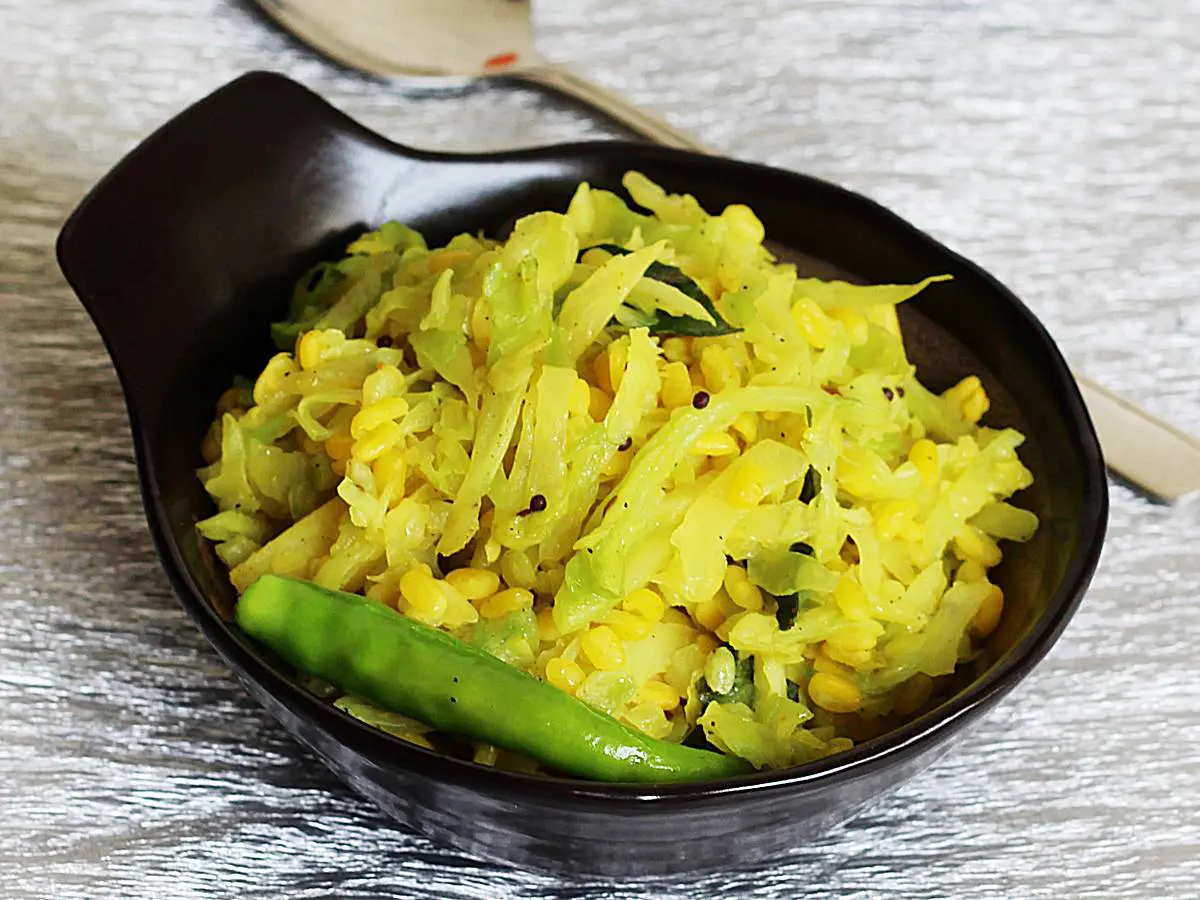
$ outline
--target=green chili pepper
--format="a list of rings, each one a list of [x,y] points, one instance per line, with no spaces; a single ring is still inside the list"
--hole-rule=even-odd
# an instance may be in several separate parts
[[[237,603],[236,618],[240,627],[302,672],[320,678],[387,709],[419,719],[434,728],[480,740],[531,756],[562,772],[595,780],[625,782],[675,782],[727,777],[753,771],[742,759],[649,738],[561,691],[450,636],[360,596],[327,590],[307,582],[266,574],[248,588]]]

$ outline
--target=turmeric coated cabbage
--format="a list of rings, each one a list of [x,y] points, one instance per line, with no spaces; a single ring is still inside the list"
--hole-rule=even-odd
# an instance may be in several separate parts
[[[519,220],[505,241],[463,234],[435,249],[410,228],[393,221],[354,240],[341,260],[319,265],[298,280],[286,320],[272,328],[279,350],[252,382],[224,393],[202,448],[207,465],[198,473],[219,512],[199,523],[240,591],[268,572],[358,593],[474,645],[655,738],[720,750],[762,768],[787,767],[840,752],[935,703],[946,676],[977,655],[1003,613],[1004,592],[988,578],[1005,542],[1030,540],[1037,517],[1007,502],[1033,480],[1017,454],[1023,435],[978,424],[990,404],[980,380],[970,375],[940,395],[923,388],[906,354],[895,307],[945,277],[914,284],[862,286],[804,278],[764,248],[764,227],[749,208],[735,204],[712,216],[691,196],[671,194],[632,171],[623,180],[634,206],[613,193],[580,185],[565,212],[538,212]],[[429,727],[343,696],[338,707],[409,741],[438,746]],[[475,761],[529,771],[535,764],[501,748],[476,743]]]

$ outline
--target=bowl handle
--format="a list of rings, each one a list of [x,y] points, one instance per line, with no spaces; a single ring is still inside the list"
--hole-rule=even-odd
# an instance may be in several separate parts
[[[391,144],[344,116],[309,90],[279,75],[255,72],[231,83],[178,115],[133,150],[85,197],[63,227],[56,245],[60,266],[99,329],[120,376],[130,408],[146,411],[167,401],[183,378],[192,390],[216,390],[231,377],[237,364],[264,351],[269,322],[285,308],[293,278],[323,253],[341,251],[340,243],[358,226],[362,209],[381,208],[385,197],[420,177],[418,170],[438,165],[437,158]],[[261,292],[278,297],[278,302],[262,303]]]

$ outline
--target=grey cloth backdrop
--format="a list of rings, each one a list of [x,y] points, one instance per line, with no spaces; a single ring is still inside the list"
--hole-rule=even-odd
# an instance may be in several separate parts
[[[292,75],[389,137],[432,148],[495,148],[605,135],[606,126],[533,91],[493,87],[454,97],[414,97],[328,64],[272,30],[243,3],[195,0],[0,0],[0,896],[11,898],[623,897],[1188,898],[1200,896],[1200,503],[1165,509],[1115,486],[1109,541],[1096,581],[1064,639],[1031,679],[949,757],[851,824],[823,838],[796,832],[797,854],[771,869],[665,884],[571,882],[484,865],[395,827],[333,779],[250,701],[177,606],[159,569],[140,510],[128,432],[117,381],[95,331],[60,277],[51,249],[59,224],[88,187],[140,138],[187,104],[247,69],[272,68]],[[1195,0],[920,2],[916,0],[553,0],[538,8],[545,50],[733,155],[802,170],[864,191],[993,271],[1036,309],[1072,362],[1195,432],[1200,428],[1200,3]]]

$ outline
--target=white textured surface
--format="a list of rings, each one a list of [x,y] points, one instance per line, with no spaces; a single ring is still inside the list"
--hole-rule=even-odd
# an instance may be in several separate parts
[[[604,133],[604,127],[533,92],[498,87],[455,97],[409,97],[326,64],[272,31],[243,4],[205,0],[0,0],[0,762],[0,896],[12,899],[61,897],[606,897],[1193,898],[1200,895],[1200,501],[1170,510],[1115,487],[1109,544],[1097,579],[1066,636],[1033,677],[951,756],[855,823],[811,844],[809,857],[781,868],[660,886],[569,883],[480,865],[392,826],[335,781],[249,701],[178,608],[159,570],[142,517],[119,387],[95,332],[58,273],[50,245],[62,219],[91,183],[155,125],[243,70],[268,67],[289,73],[390,137],[432,147],[501,147]],[[1077,365],[1194,432],[1200,431],[1200,1],[1168,0],[938,2],[934,0],[553,0],[539,10],[545,50],[733,154],[803,170],[865,191],[994,271],[1036,310]]]

